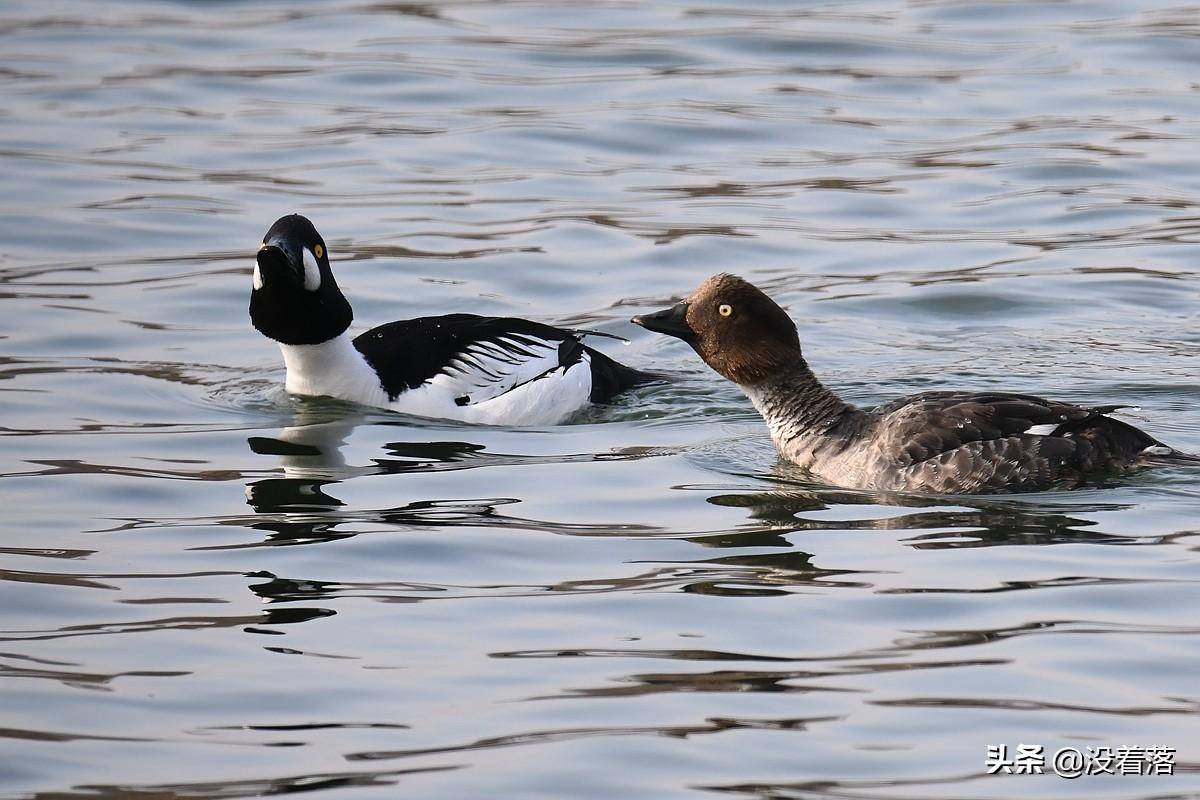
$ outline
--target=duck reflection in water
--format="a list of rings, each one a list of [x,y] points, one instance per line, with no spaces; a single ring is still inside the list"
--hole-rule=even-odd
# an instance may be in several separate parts
[[[1078,491],[1019,496],[957,496],[911,495],[839,489],[815,483],[808,474],[781,459],[763,479],[780,486],[774,490],[716,494],[707,499],[712,505],[747,508],[750,519],[760,524],[756,536],[785,543],[788,532],[807,531],[914,531],[909,543],[917,549],[961,548],[1021,544],[1101,543],[1117,544],[1134,540],[1099,530],[1095,515],[1131,508],[1131,504],[1090,502]],[[703,539],[721,546],[722,535]],[[896,513],[897,507],[912,509],[909,513]],[[742,536],[739,531],[722,536]],[[848,513],[838,514],[839,507]]]
[[[248,484],[246,493],[248,502],[258,512],[317,510],[330,510],[345,504],[327,492],[325,488],[349,479],[369,475],[460,468],[484,447],[480,445],[463,442],[398,442],[384,445],[384,449],[392,458],[372,458],[370,465],[350,465],[343,454],[348,438],[356,428],[372,421],[367,414],[343,415],[328,421],[301,413],[296,424],[285,427],[274,437],[253,436],[248,439],[249,448],[256,454],[276,456],[285,477],[264,479]]]
[[[615,531],[634,533],[654,530],[644,525],[559,523],[500,514],[499,507],[522,502],[517,498],[421,499],[390,508],[350,510],[335,494],[337,485],[354,478],[470,469],[475,467],[639,459],[664,454],[653,448],[633,448],[607,453],[528,455],[489,452],[483,444],[459,441],[394,441],[382,445],[383,456],[370,458],[366,464],[350,464],[345,455],[352,432],[361,427],[376,429],[396,427],[411,435],[413,427],[371,412],[347,411],[339,404],[333,409],[321,401],[298,404],[296,420],[273,437],[252,436],[247,443],[254,454],[275,457],[283,476],[262,478],[246,484],[246,501],[262,518],[249,527],[268,532],[267,541],[254,544],[303,544],[340,539],[362,532],[362,527],[376,524],[421,529],[449,526],[512,527],[576,535],[610,535]]]
[[[343,454],[350,435],[358,426],[372,422],[368,414],[346,415],[327,421],[301,412],[295,425],[287,426],[274,437],[251,436],[247,443],[254,454],[275,456],[284,476],[259,479],[246,485],[247,502],[257,513],[273,518],[254,523],[252,528],[268,531],[267,544],[304,544],[348,538],[357,532],[335,530],[340,526],[377,522],[406,525],[480,524],[494,513],[495,507],[519,501],[507,498],[459,501],[428,500],[410,503],[400,507],[363,512],[342,512],[345,503],[332,493],[332,488],[349,479],[371,475],[432,470],[440,468],[459,468],[484,447],[466,442],[388,443],[383,450],[393,457],[372,459],[368,465],[350,465]]]

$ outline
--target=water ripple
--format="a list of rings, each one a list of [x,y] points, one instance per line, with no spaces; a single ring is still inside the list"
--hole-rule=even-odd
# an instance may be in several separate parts
[[[699,793],[767,798],[1194,797],[1199,789],[1194,729],[1199,488],[1189,469],[1151,470],[1071,492],[1007,498],[933,498],[835,490],[778,462],[754,409],[680,343],[631,327],[629,317],[677,301],[712,271],[744,273],[789,308],[815,371],[857,404],[929,389],[979,387],[1142,407],[1131,420],[1173,444],[1200,452],[1196,319],[1196,9],[1167,1],[1075,3],[858,0],[800,5],[695,1],[199,3],[15,1],[0,14],[0,146],[2,459],[0,678],[0,795],[16,798],[233,798],[308,791],[333,796],[681,798]],[[245,313],[254,251],[271,219],[295,210],[318,222],[361,329],[394,319],[453,312],[520,316],[624,336],[605,352],[674,377],[550,430],[458,425],[286,396],[277,349],[253,330]],[[1176,775],[1064,780],[986,775],[987,746],[1177,746]]]

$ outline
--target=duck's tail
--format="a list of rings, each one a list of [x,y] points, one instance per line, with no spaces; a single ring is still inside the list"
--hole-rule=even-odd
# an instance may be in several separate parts
[[[638,386],[653,383],[669,382],[670,378],[660,373],[639,370],[620,363],[600,351],[584,346],[586,351],[591,358],[592,384],[590,399],[593,403],[606,403],[611,401],[613,397],[623,391]]]
[[[1183,452],[1161,443],[1157,443],[1142,450],[1140,455],[1143,463],[1157,465],[1200,466],[1200,455]]]

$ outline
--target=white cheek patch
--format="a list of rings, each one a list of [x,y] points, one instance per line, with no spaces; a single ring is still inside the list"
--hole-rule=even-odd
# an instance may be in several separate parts
[[[315,291],[319,289],[321,284],[321,279],[319,266],[313,253],[308,248],[302,248],[303,255],[304,275],[303,285],[306,290],[311,291]]]
[[[253,271],[252,284],[254,290],[259,290],[263,288],[264,284],[259,266],[256,261]]]

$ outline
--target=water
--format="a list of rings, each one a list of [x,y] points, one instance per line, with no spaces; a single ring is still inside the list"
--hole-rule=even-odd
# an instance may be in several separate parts
[[[718,269],[742,273],[789,306],[815,370],[857,403],[938,387],[995,387],[1141,406],[1132,418],[1171,444],[1200,451],[1196,261],[1200,221],[1198,9],[1168,2],[611,2],[13,2],[0,8],[0,245],[3,429],[0,554],[0,795],[7,798],[232,798],[305,790],[324,797],[1166,798],[1200,796],[1196,472],[1157,470],[1075,493],[897,503],[811,484],[778,463],[750,405],[678,342],[631,327],[630,315],[663,306]],[[396,318],[453,311],[519,315],[629,336],[599,345],[628,363],[679,375],[558,429],[501,429],[425,421],[282,394],[278,351],[247,324],[251,255],[271,220],[292,210],[309,214],[325,235],[361,328]],[[1165,746],[1178,748],[1175,776],[987,776],[987,745]]]

